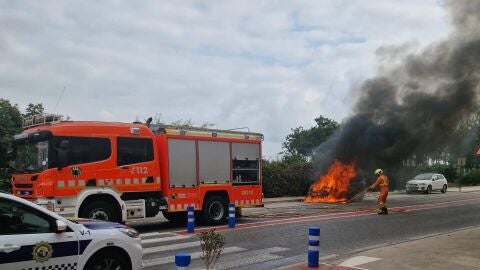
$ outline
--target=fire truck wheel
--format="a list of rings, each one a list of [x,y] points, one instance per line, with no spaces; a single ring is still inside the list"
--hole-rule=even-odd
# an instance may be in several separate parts
[[[211,196],[206,199],[201,216],[201,221],[207,225],[218,225],[224,223],[226,219],[228,211],[228,205],[227,201],[224,197],[220,196]]]
[[[83,206],[80,211],[79,217],[93,219],[103,220],[116,222],[120,222],[121,220],[119,215],[115,208],[112,204],[108,202],[103,200],[97,201],[92,201]]]

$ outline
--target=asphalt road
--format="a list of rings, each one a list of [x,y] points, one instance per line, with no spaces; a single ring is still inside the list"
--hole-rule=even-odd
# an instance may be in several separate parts
[[[449,192],[445,194],[437,193],[432,195],[392,193],[389,198],[390,216],[377,216],[374,210],[376,197],[369,193],[362,202],[342,205],[330,204],[308,204],[297,202],[272,203],[263,208],[245,209],[244,214],[249,217],[241,219],[236,229],[221,227],[216,229],[226,236],[226,246],[225,253],[216,265],[215,269],[273,269],[278,267],[306,261],[307,241],[307,230],[309,226],[317,226],[321,228],[321,257],[324,262],[346,258],[355,253],[377,247],[416,239],[439,233],[444,233],[468,227],[480,225],[480,192],[465,193]],[[175,269],[172,259],[176,252],[189,252],[194,259],[190,269],[202,268],[202,263],[199,257],[201,251],[197,236],[185,233],[183,228],[164,221],[151,221],[132,225],[141,231],[144,249],[144,261],[148,269]],[[197,227],[197,232],[205,229]]]

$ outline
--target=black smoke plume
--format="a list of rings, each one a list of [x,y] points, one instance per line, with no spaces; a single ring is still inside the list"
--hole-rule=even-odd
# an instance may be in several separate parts
[[[451,142],[453,134],[459,123],[467,119],[479,109],[480,49],[480,1],[456,0],[446,5],[450,9],[454,30],[446,40],[431,45],[420,53],[404,55],[400,63],[392,61],[392,67],[388,67],[377,76],[362,83],[358,89],[354,89],[360,96],[354,107],[352,116],[344,121],[340,130],[315,150],[314,159],[320,165],[320,172],[325,172],[335,159],[348,163],[356,162],[360,177],[370,182],[374,179],[373,169],[382,168],[394,178],[403,161],[415,155],[419,156],[436,151]],[[388,54],[388,48],[382,48],[382,52]],[[392,53],[398,54],[398,47]]]

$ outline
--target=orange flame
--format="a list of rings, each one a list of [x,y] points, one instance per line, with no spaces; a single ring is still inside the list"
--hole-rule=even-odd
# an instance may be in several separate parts
[[[335,160],[333,164],[329,167],[328,172],[324,175],[319,177],[319,180],[312,185],[309,192],[308,197],[303,201],[308,202],[347,202],[347,193],[349,185],[351,181],[356,175],[356,169],[354,164],[344,164],[337,160]]]

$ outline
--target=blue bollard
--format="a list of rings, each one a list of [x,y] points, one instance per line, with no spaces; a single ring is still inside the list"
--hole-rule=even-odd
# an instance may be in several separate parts
[[[192,206],[188,206],[187,209],[187,232],[189,233],[193,233],[194,231],[195,222],[194,219],[194,207]]]
[[[319,253],[320,233],[320,228],[318,227],[309,227],[308,233],[309,231],[308,252],[308,267],[319,267]]]
[[[186,270],[189,265],[190,265],[191,259],[191,255],[187,253],[179,253],[175,255],[175,262],[177,269],[178,270]]]
[[[229,211],[228,224],[229,228],[235,228],[236,223],[235,210],[235,204],[231,203],[229,205]]]

